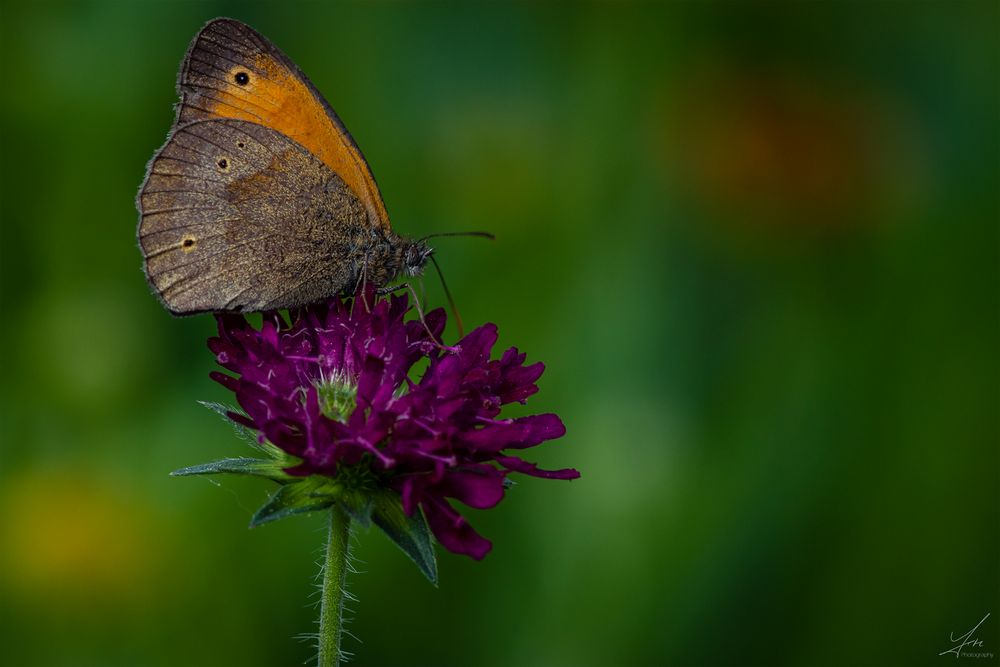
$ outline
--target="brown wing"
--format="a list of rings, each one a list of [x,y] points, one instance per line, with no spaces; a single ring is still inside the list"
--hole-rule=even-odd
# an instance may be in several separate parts
[[[267,39],[248,26],[232,19],[220,18],[207,23],[194,39],[182,63],[177,86],[182,99],[178,107],[177,124],[208,118],[233,118],[261,124],[286,135],[306,148],[340,177],[365,205],[370,222],[388,232],[390,224],[382,198],[370,169],[360,150],[334,111],[298,67]]]
[[[357,271],[352,258],[360,235],[369,227],[362,203],[336,174],[309,152],[280,133],[257,124],[231,120],[196,121],[178,128],[150,163],[137,201],[140,212],[139,237],[147,278],[170,311],[176,314],[226,310],[253,311],[292,307],[328,297],[345,288]]]

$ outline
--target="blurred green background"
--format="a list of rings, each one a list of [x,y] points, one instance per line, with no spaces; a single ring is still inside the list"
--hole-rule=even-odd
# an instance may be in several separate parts
[[[4,366],[0,463],[0,663],[7,665],[293,665],[310,660],[316,581],[324,521],[310,515],[247,531],[248,518],[272,490],[261,480],[169,479],[171,469],[245,452],[230,428],[195,400],[231,398],[209,379],[211,317],[172,319],[151,295],[141,274],[133,199],[145,166],[171,124],[175,73],[188,42],[206,19],[227,14],[252,24],[295,59],[343,117],[376,173],[396,230],[413,235],[449,230],[492,229],[499,240],[441,239],[439,255],[467,323],[499,322],[502,344],[519,346],[549,367],[529,409],[561,413],[569,435],[537,451],[541,464],[579,467],[584,477],[571,484],[524,478],[496,510],[467,514],[496,547],[483,563],[441,552],[437,591],[380,533],[358,533],[352,650],[358,665],[529,665],[956,664],[949,640],[992,612],[978,633],[993,658],[958,662],[996,663],[1000,648],[1000,387],[1000,142],[1000,3],[983,2],[517,5],[421,4],[53,3],[4,1],[2,5],[2,290]],[[443,301],[433,276],[425,281],[431,306]]]

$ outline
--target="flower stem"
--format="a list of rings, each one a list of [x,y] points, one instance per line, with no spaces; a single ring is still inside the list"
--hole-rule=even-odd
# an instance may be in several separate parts
[[[334,504],[330,513],[329,536],[323,571],[324,572],[322,589],[318,644],[318,667],[338,667],[341,656],[340,647],[347,566],[347,557],[350,519],[338,504]]]

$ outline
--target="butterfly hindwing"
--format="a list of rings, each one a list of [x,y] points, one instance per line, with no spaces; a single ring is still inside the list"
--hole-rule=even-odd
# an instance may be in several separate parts
[[[344,288],[356,270],[350,261],[359,237],[368,229],[365,207],[340,178],[311,153],[281,133],[258,124],[235,120],[202,120],[179,126],[151,162],[137,200],[140,212],[139,240],[149,281],[172,313],[231,310],[252,311],[309,303]]]
[[[370,223],[386,231],[390,228],[388,217],[375,180],[361,152],[344,126],[327,102],[295,64],[267,39],[248,26],[232,19],[220,18],[207,23],[194,39],[183,61],[178,80],[178,91],[181,96],[176,123],[180,124],[201,119],[228,118],[248,121],[269,127],[299,143],[341,178],[365,206]]]

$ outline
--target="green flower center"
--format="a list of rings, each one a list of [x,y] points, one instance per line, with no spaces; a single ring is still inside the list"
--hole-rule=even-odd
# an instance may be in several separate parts
[[[316,383],[320,408],[323,415],[344,424],[356,408],[357,402],[357,385],[344,377],[335,377],[328,380],[322,380]],[[379,480],[371,467],[371,457],[366,455],[355,465],[339,465],[333,482],[342,489],[341,499],[345,501],[352,499],[355,504],[363,503],[368,494],[379,488]]]
[[[321,412],[330,419],[345,423],[356,407],[357,386],[353,383],[342,378],[334,378],[329,380],[317,382],[316,386]]]

